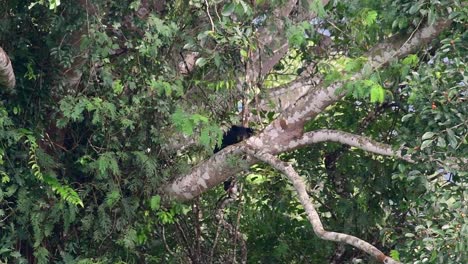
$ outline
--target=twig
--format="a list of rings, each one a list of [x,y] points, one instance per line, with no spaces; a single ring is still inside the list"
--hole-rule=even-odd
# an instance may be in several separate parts
[[[240,218],[242,210],[243,201],[242,198],[243,185],[242,183],[239,189],[239,203],[236,222],[235,228],[234,247],[234,255],[236,251],[236,250],[238,235],[240,232],[238,231],[240,223]],[[241,258],[241,263],[247,263],[247,249],[245,243],[246,242],[242,243],[241,251],[241,255],[242,259]]]
[[[218,225],[217,228],[214,242],[211,250],[210,257],[210,261],[207,263],[213,263],[213,261],[215,249],[217,245],[218,240],[221,228],[221,225]]]
[[[186,248],[185,248],[188,254],[190,259],[194,262],[196,261],[193,258],[193,252],[189,242],[188,241],[187,236],[186,236],[184,231],[179,222],[180,221],[175,221],[176,228],[177,228],[181,235],[183,241],[186,246]]]
[[[241,243],[242,251],[242,263],[246,263],[247,253],[246,255],[247,249],[246,243],[243,237],[243,234],[236,228],[235,228],[228,222],[224,219],[224,208],[229,204],[235,201],[235,196],[230,197],[228,194],[227,196],[223,198],[220,202],[218,207],[216,211],[216,215],[215,216],[218,221],[219,225],[218,227],[222,226],[223,227],[224,227],[229,234],[231,236],[235,238],[239,238],[239,242]],[[235,257],[236,255],[234,250],[232,263],[236,263]],[[213,252],[212,250],[212,254],[213,256]]]
[[[201,244],[200,246],[201,236],[200,217],[200,201],[199,197],[197,197],[194,202],[192,206],[193,213],[194,215],[195,235],[195,247],[197,260],[198,262],[201,255]]]
[[[215,30],[215,28],[214,23],[209,11],[209,7],[208,0],[205,0],[206,10],[208,17],[209,17],[213,33]]]
[[[174,255],[174,252],[170,249],[168,244],[167,243],[166,237],[165,234],[165,229],[163,224],[162,227],[162,236],[163,242],[167,251],[168,251],[170,255]]]

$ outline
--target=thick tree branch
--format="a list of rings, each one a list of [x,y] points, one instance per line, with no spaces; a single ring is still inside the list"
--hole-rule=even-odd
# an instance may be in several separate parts
[[[308,86],[308,93],[291,105],[259,135],[249,138],[246,142],[233,146],[224,149],[206,161],[193,168],[190,173],[175,180],[164,187],[164,193],[181,201],[191,199],[199,195],[203,192],[215,186],[254,163],[254,159],[248,158],[242,161],[243,167],[233,163],[231,157],[240,157],[242,153],[241,146],[246,144],[256,149],[261,149],[264,153],[277,154],[285,150],[293,149],[298,146],[295,141],[302,138],[304,125],[306,121],[313,119],[327,107],[341,99],[345,94],[336,92],[342,87],[343,82],[337,82],[325,87],[323,83],[315,84],[321,80],[310,79],[306,80],[302,79],[291,83],[290,86]],[[380,45],[381,51],[376,48],[369,52],[368,62],[373,69],[379,68],[393,60],[407,55],[422,45],[427,43],[434,38],[450,25],[450,20],[441,20],[416,32],[409,41],[407,38],[392,38]],[[364,77],[364,73],[359,73],[351,77],[351,81]]]
[[[301,137],[304,123],[315,118],[319,114],[329,106],[341,99],[346,93],[340,90],[344,84],[344,81],[338,81],[328,86],[322,82],[317,84],[318,80],[311,82],[307,82],[303,80],[291,82],[291,86],[298,85],[297,82],[309,87],[308,93],[291,105],[259,135],[260,139],[254,142],[257,149],[263,149],[265,145],[273,143],[273,148],[278,149],[287,144],[293,139]],[[435,38],[445,29],[451,24],[451,21],[443,19],[414,33],[410,39],[399,36],[395,36],[371,49],[367,55],[367,62],[368,66],[364,67],[376,70],[396,59],[404,57]],[[361,79],[366,76],[364,72],[359,72],[350,77],[348,81],[355,81]]]
[[[11,62],[8,56],[4,50],[0,47],[0,86],[4,86],[12,90],[15,86],[15,77]]]
[[[192,199],[205,191],[210,189],[224,181],[230,177],[254,164],[253,160],[249,158],[241,159],[241,156],[243,152],[241,148],[242,144],[238,144],[224,148],[209,159],[193,168],[190,174],[183,177],[178,178],[167,185],[163,187],[163,193],[178,200],[183,201]]]
[[[255,107],[257,111],[263,111],[267,112],[272,111],[280,113],[294,104],[297,100],[305,95],[309,91],[311,86],[316,86],[322,79],[316,76],[312,78],[308,76],[306,77],[300,77],[294,81],[296,82],[286,84],[273,88],[269,89],[263,94],[259,96],[259,100],[255,103]]]
[[[419,30],[409,39],[405,36],[397,35],[374,47],[367,53],[367,62],[370,68],[376,70],[395,60],[408,55],[422,46],[430,42],[451,24],[451,20],[439,20],[433,24]],[[284,118],[288,119],[308,121],[316,117],[318,113],[322,112],[327,106],[344,96],[344,93],[337,93],[338,89],[342,87],[343,82],[337,82],[325,88],[320,86],[311,90],[306,96],[297,101],[295,105],[286,110]],[[351,77],[350,81],[362,79],[365,75],[362,71]]]
[[[253,151],[252,149],[246,147],[245,152],[257,159],[267,163],[276,169],[284,173],[292,183],[297,192],[300,201],[304,208],[310,223],[311,223],[315,234],[322,239],[332,241],[346,243],[355,247],[373,256],[374,258],[383,263],[400,263],[387,256],[378,249],[369,243],[354,236],[341,233],[326,231],[321,222],[320,217],[309,197],[306,190],[306,185],[304,181],[294,169],[291,165],[280,160],[271,154]]]

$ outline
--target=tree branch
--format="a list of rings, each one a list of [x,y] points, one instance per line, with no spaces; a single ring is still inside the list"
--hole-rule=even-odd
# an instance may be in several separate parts
[[[322,83],[316,84],[318,80],[313,79],[302,79],[292,82],[290,86],[303,85],[308,87],[308,93],[292,104],[276,119],[259,134],[238,145],[227,147],[206,161],[193,168],[191,172],[171,182],[163,187],[163,193],[181,201],[190,200],[227,179],[231,176],[241,171],[247,166],[254,164],[254,160],[248,157],[242,161],[243,167],[233,163],[231,157],[241,157],[243,152],[241,147],[247,145],[255,149],[260,149],[266,153],[275,154],[298,147],[295,141],[303,137],[303,130],[305,122],[314,118],[329,106],[342,98],[345,93],[337,93],[338,89],[342,87],[343,82],[337,82],[327,86]],[[450,20],[441,20],[416,32],[410,40],[405,42],[406,38],[392,38],[377,46],[383,49],[379,54],[378,49],[372,49],[369,53],[368,62],[374,70],[397,58],[403,57],[434,38],[450,25]],[[363,73],[358,73],[352,77],[350,81],[365,77]],[[368,146],[372,150],[372,144]],[[348,141],[353,143],[352,138]]]
[[[295,140],[291,141],[288,146],[284,146],[284,150],[280,149],[280,152],[288,151],[308,145],[323,142],[329,141],[344,144],[361,149],[365,151],[381,155],[388,156],[394,156],[406,161],[414,163],[414,161],[408,156],[403,156],[399,150],[393,150],[391,146],[386,144],[375,141],[367,137],[354,134],[342,131],[325,129],[309,132],[304,134],[302,138]]]
[[[437,36],[451,24],[450,20],[443,19],[429,25],[415,33],[409,41],[406,36],[396,35],[381,43],[372,48],[367,54],[367,63],[371,69],[376,70],[397,59],[404,57],[423,45],[428,43]],[[308,121],[316,117],[318,113],[322,112],[326,107],[340,99],[344,96],[344,92],[339,93],[337,92],[342,86],[343,82],[337,82],[325,88],[320,86],[312,90],[305,96],[297,101],[295,105],[286,110],[283,118]],[[362,72],[360,72],[351,77],[349,81],[353,81],[361,79],[366,75]]]
[[[8,56],[4,50],[0,47],[0,86],[4,86],[12,90],[15,86],[15,77],[11,62]]]
[[[382,263],[399,263],[399,262],[387,256],[378,249],[369,243],[354,236],[341,233],[326,231],[323,227],[319,215],[311,201],[306,190],[306,185],[304,181],[290,164],[282,161],[270,154],[266,153],[257,152],[249,148],[245,148],[246,153],[260,160],[269,164],[276,169],[284,173],[292,183],[297,192],[299,200],[303,206],[309,220],[313,227],[314,233],[320,238],[325,240],[346,243],[355,247],[369,254]]]
[[[322,112],[329,106],[341,99],[346,93],[339,90],[344,86],[345,81],[338,81],[327,86],[320,80],[316,80],[312,82],[307,82],[303,80],[292,81],[291,86],[300,85],[308,86],[308,93],[292,104],[258,136],[262,139],[253,142],[256,149],[261,149],[274,142],[273,147],[275,151],[292,140],[301,137],[303,132],[303,127],[306,122],[313,119]],[[416,32],[411,39],[397,35],[376,46],[367,53],[367,64],[364,68],[376,70],[396,59],[404,57],[423,45],[429,42],[436,37],[451,24],[451,20],[442,19]],[[355,74],[346,81],[355,81],[366,77],[364,71]]]

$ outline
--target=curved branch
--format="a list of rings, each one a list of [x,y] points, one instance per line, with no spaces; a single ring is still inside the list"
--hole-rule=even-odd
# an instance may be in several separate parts
[[[318,237],[325,240],[346,243],[355,247],[369,254],[382,263],[389,263],[393,264],[395,263],[400,263],[386,255],[374,246],[367,242],[354,236],[325,230],[321,222],[320,217],[309,197],[306,190],[306,185],[304,181],[294,169],[291,165],[280,160],[271,154],[256,152],[249,148],[245,148],[245,152],[260,160],[269,164],[276,169],[284,173],[293,184],[298,194],[299,199],[304,208],[310,223],[312,224],[314,232]]]
[[[381,155],[388,156],[394,156],[409,162],[414,162],[410,157],[406,155],[402,155],[400,150],[393,150],[391,146],[386,144],[375,141],[367,137],[354,134],[342,131],[325,129],[305,133],[300,139],[290,141],[289,145],[284,147],[284,149],[280,149],[280,152],[288,151],[308,145],[323,142],[329,141],[344,144],[361,149],[365,151]]]
[[[11,89],[15,87],[15,77],[11,62],[8,56],[4,50],[0,47],[0,86],[4,86]]]

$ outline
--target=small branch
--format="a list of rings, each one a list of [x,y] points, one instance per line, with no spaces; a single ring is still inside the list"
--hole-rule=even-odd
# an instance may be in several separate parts
[[[221,228],[221,225],[218,225],[217,228],[215,238],[211,249],[210,258],[208,262],[209,263],[213,263],[213,261],[215,249],[216,248],[219,237],[220,232]]]
[[[163,242],[165,246],[166,249],[170,255],[174,256],[174,253],[170,248],[167,242],[165,234],[165,229],[163,224],[162,227],[162,236]]]
[[[239,197],[239,203],[235,228],[235,237],[234,241],[235,245],[234,252],[235,254],[238,237],[238,234],[240,234],[239,230],[241,214],[242,210],[243,200],[242,201],[243,194],[242,196],[243,188],[243,184],[240,185],[238,197]],[[240,238],[242,244],[241,251],[241,263],[247,263],[247,248],[243,237]],[[236,184],[238,183],[233,183]]]
[[[306,185],[304,181],[290,164],[282,161],[270,154],[257,152],[249,148],[245,148],[246,153],[260,160],[269,164],[276,169],[284,173],[292,183],[297,192],[299,200],[303,206],[309,220],[313,227],[314,233],[320,238],[325,240],[346,243],[355,247],[369,254],[382,263],[394,264],[399,262],[387,256],[374,246],[365,241],[354,236],[341,233],[326,231],[323,227],[319,215],[309,197],[306,190]]]
[[[209,7],[208,0],[205,0],[206,10],[208,16],[211,24],[211,28],[214,33],[215,30],[215,26],[213,20],[209,11]]]
[[[177,229],[181,235],[183,241],[186,247],[185,248],[186,252],[189,256],[189,258],[193,261],[191,262],[195,262],[195,260],[193,256],[193,251],[182,227],[178,221],[175,221],[175,224]]]
[[[197,197],[194,202],[192,206],[192,211],[194,215],[194,220],[195,238],[194,247],[196,251],[196,257],[199,258],[201,255],[201,247],[200,243],[201,239],[201,231],[200,218],[201,220],[200,213],[201,215],[200,206],[200,201],[199,197]],[[200,259],[197,259],[197,261],[200,261]]]
[[[223,198],[220,202],[218,207],[216,211],[216,215],[215,216],[218,221],[219,225],[224,227],[231,237],[233,237],[235,243],[237,239],[238,240],[240,241],[241,245],[242,258],[241,263],[247,263],[247,248],[245,240],[242,233],[236,228],[233,227],[230,223],[225,220],[224,215],[224,208],[229,204],[235,201],[235,196],[230,197],[232,196],[227,195],[227,196]],[[235,256],[235,251],[234,253],[233,262],[231,263],[236,263]],[[212,258],[213,258],[214,253],[213,255],[214,249],[211,254]],[[217,241],[218,233],[217,231],[217,235],[215,241],[216,242]]]

